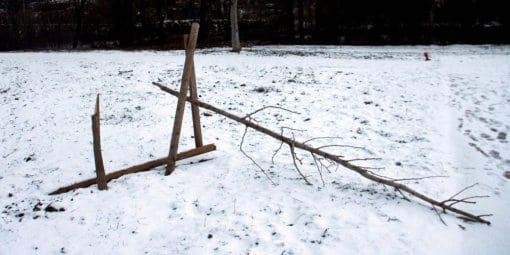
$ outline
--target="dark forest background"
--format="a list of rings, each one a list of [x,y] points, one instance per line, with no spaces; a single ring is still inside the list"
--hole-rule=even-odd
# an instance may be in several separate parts
[[[408,44],[494,43],[510,43],[510,0],[283,0],[279,1],[259,0],[239,0],[239,23],[241,40],[245,44],[349,44],[357,45]],[[0,0],[0,50],[44,49],[137,48],[180,48],[182,34],[187,33],[192,22],[197,21],[201,24],[199,40],[200,46],[228,45],[230,38],[230,0],[14,0]]]

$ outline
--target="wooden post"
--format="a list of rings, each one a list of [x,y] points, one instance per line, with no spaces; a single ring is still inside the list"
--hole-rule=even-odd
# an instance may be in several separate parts
[[[202,135],[200,117],[200,111],[198,106],[194,104],[191,104],[192,117],[193,123],[195,142],[195,144],[197,148],[203,146],[203,142]],[[191,68],[190,91],[190,96],[193,101],[199,100],[198,99],[198,95],[194,63],[193,64]],[[184,47],[187,52],[188,50],[188,45],[189,35],[184,35],[183,40],[184,38]]]
[[[198,35],[199,27],[199,23],[193,23],[191,29],[187,45],[185,62],[184,69],[181,82],[180,95],[178,99],[172,134],[170,147],[166,171],[164,175],[169,175],[173,172],[175,168],[176,158],[178,152],[178,148],[184,113],[186,98],[190,84],[190,81],[192,77],[193,63],[194,62],[193,57]]]
[[[99,97],[98,93],[96,100],[95,112],[92,116],[93,143],[94,155],[96,171],[98,187],[99,190],[107,190],[107,183],[105,177],[105,172],[102,155],[101,149],[100,136],[100,118]]]

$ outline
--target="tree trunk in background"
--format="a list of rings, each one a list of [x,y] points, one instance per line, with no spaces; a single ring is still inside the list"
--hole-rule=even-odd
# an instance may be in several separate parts
[[[235,52],[240,52],[241,48],[239,36],[238,17],[238,15],[237,0],[232,0],[232,3],[230,11],[231,27],[231,35],[232,51]]]
[[[81,38],[80,39],[82,27],[82,20],[84,13],[84,7],[86,3],[86,0],[73,0],[75,9],[75,20],[76,24],[75,34],[73,42],[73,49],[76,49]]]

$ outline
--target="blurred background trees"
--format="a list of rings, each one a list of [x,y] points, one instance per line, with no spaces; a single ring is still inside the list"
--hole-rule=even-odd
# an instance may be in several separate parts
[[[509,8],[509,0],[284,0],[277,1],[261,0],[238,0],[239,16],[239,29],[241,40],[246,43],[331,44],[427,44],[472,43],[510,43]],[[230,45],[230,0],[22,0],[0,0],[0,50],[36,49],[103,48],[181,48],[181,35],[188,31],[191,23],[197,21],[201,23],[199,42],[201,46],[214,45]]]

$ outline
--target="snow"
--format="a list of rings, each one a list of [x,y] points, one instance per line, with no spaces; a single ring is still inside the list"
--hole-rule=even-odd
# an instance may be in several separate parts
[[[242,148],[267,171],[271,181],[238,150],[245,126],[202,109],[204,143],[216,143],[216,151],[178,162],[176,171],[170,176],[164,176],[164,165],[152,171],[125,176],[109,183],[109,191],[98,191],[96,186],[55,196],[46,195],[60,187],[95,176],[90,117],[94,109],[95,94],[101,94],[102,147],[107,173],[167,155],[176,102],[176,98],[161,91],[150,83],[157,80],[175,89],[179,87],[184,58],[183,51],[158,52],[150,51],[131,52],[109,51],[73,52],[0,53],[0,140],[0,254],[218,254],[505,254],[510,247],[508,236],[510,229],[510,184],[503,174],[510,169],[510,149],[507,135],[510,131],[510,46],[449,46],[367,47],[279,46],[245,48],[239,55],[224,48],[198,50],[195,61],[200,99],[241,116],[267,105],[277,105],[301,114],[271,109],[253,115],[259,124],[278,132],[285,126],[285,134],[302,141],[315,137],[336,137],[311,141],[314,146],[337,144],[349,146],[324,148],[347,159],[377,158],[381,160],[356,161],[359,165],[371,167],[378,174],[399,178],[433,176],[449,176],[405,183],[432,197],[442,200],[475,183],[463,196],[489,195],[473,204],[463,204],[458,206],[476,214],[493,214],[490,226],[465,222],[449,214],[442,216],[446,226],[428,205],[414,199],[410,203],[389,188],[373,183],[341,167],[323,171],[324,186],[309,154],[297,151],[304,164],[299,167],[314,185],[306,185],[294,169],[289,149],[285,147],[271,160],[279,141],[249,130]],[[191,114],[187,108],[179,150],[194,148]],[[431,61],[423,61],[424,51],[430,52]],[[49,205],[57,212],[46,211]]]

